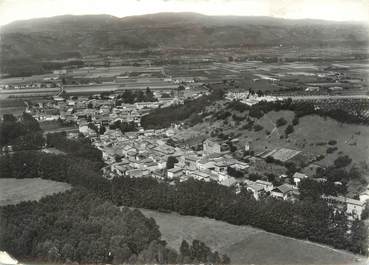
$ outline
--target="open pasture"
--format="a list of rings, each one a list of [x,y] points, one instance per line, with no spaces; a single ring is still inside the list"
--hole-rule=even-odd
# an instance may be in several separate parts
[[[195,239],[203,241],[210,247],[218,251],[223,254],[226,253],[231,259],[232,264],[365,264],[365,258],[357,256],[347,252],[334,249],[326,246],[313,243],[306,241],[294,239],[270,233],[248,226],[238,226],[215,220],[206,218],[189,216],[184,216],[174,213],[163,213],[155,211],[140,209],[145,216],[154,218],[159,227],[162,234],[162,238],[167,241],[169,246],[178,249],[183,240],[191,241]]]
[[[67,190],[72,189],[70,185],[65,183],[41,179],[39,178],[29,179],[0,178],[0,206],[10,205],[19,203],[23,201],[37,201],[45,196],[67,191]]]

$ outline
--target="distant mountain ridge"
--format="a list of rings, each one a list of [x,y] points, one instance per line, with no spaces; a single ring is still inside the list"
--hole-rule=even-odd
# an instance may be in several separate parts
[[[83,55],[93,54],[109,50],[118,51],[151,48],[223,48],[249,46],[273,47],[282,44],[286,46],[299,46],[358,45],[367,45],[369,36],[368,27],[359,24],[343,23],[315,20],[291,20],[267,17],[210,16],[193,13],[160,13],[147,15],[120,18],[108,15],[93,15],[75,16],[69,15],[20,21],[16,21],[0,28],[1,47],[0,51],[1,59],[8,61],[18,58],[56,58],[72,52]]]

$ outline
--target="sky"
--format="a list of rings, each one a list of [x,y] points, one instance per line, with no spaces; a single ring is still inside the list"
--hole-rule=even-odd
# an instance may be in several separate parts
[[[265,16],[280,17],[290,19],[303,19],[307,18],[340,21],[355,21],[369,23],[369,0],[0,0],[0,25],[7,24],[16,20],[21,20],[40,17],[46,17],[69,14],[77,15],[90,14],[108,14],[120,17],[162,12],[195,12],[207,15],[227,15],[250,16]]]

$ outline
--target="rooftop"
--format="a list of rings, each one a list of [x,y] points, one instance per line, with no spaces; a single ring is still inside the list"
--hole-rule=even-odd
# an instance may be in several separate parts
[[[273,190],[273,191],[277,191],[277,192],[279,191],[283,193],[284,194],[291,191],[294,191],[295,189],[292,185],[288,184],[283,184],[279,186],[274,189]]]
[[[175,167],[171,169],[168,169],[168,172],[175,173],[183,172],[182,171],[182,169],[181,168],[177,168]]]
[[[302,179],[307,178],[307,175],[297,172],[293,175],[293,179],[294,178]]]
[[[300,153],[301,153],[301,151],[285,148],[281,148],[279,149],[275,149],[263,155],[263,158],[268,158],[266,157],[272,156],[273,158],[282,162],[285,162],[291,159]]]

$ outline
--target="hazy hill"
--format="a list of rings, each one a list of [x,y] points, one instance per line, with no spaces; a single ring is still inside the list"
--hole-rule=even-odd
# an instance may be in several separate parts
[[[209,16],[192,13],[161,13],[157,14],[119,18],[108,15],[62,16],[13,22],[0,28],[1,46],[0,53],[3,64],[11,64],[14,60],[22,58],[64,58],[79,54],[83,55],[96,53],[104,51],[123,51],[127,49],[158,48],[214,48],[247,46],[252,47],[257,46],[268,47],[277,46],[281,44],[295,46],[327,46],[346,45],[350,46],[364,45],[368,44],[368,28],[358,24],[341,23],[313,20],[289,20],[265,17]]]

